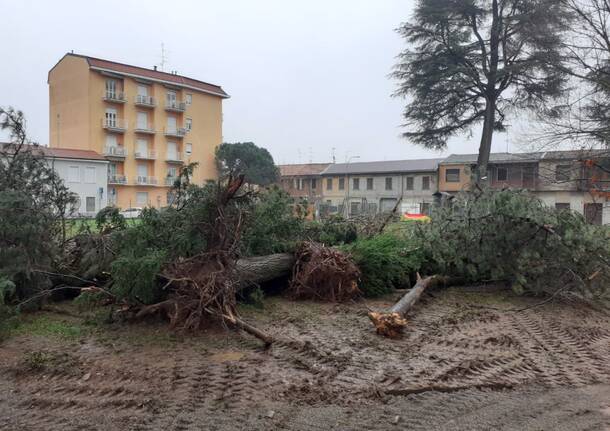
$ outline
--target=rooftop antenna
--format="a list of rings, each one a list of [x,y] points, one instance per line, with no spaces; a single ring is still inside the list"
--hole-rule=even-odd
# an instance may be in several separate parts
[[[335,164],[336,162],[336,155],[335,157],[336,148],[334,147],[332,147],[331,151],[332,159],[332,163]]]
[[[309,151],[309,163],[311,164],[312,162],[313,154],[311,145],[308,149]]]
[[[297,150],[298,158],[298,162],[300,165],[301,161],[301,150],[299,149]]]
[[[161,60],[159,65],[162,72],[164,69],[168,59],[168,54],[164,47],[164,43],[161,43]]]

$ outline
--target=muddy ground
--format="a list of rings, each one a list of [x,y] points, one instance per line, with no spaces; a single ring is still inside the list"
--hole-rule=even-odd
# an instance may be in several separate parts
[[[88,324],[68,304],[27,318],[26,324],[0,345],[0,430],[328,430],[610,430],[610,318],[606,314],[578,304],[550,304],[521,311],[503,311],[535,305],[536,300],[513,297],[511,293],[488,288],[453,288],[435,291],[424,297],[409,316],[410,329],[402,340],[388,340],[373,334],[364,303],[337,305],[269,299],[262,310],[244,306],[243,314],[249,321],[275,334],[279,340],[267,351],[252,337],[215,327],[196,337],[173,336],[160,322],[132,326]],[[369,307],[382,308],[396,299],[396,295],[365,303]]]

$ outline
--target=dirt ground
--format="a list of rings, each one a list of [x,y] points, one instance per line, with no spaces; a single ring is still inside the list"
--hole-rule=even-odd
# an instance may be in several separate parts
[[[346,305],[293,302],[279,298],[267,299],[264,310],[243,307],[245,319],[274,334],[279,340],[267,351],[252,337],[215,327],[198,336],[180,337],[171,335],[160,322],[130,326],[86,325],[68,306],[29,317],[47,323],[30,325],[31,331],[19,331],[0,345],[0,430],[388,430],[610,430],[610,320],[609,315],[578,304],[550,304],[517,312],[502,311],[535,304],[537,300],[519,298],[493,288],[453,288],[435,291],[424,297],[409,316],[410,328],[402,340],[389,340],[374,335],[363,302]],[[382,309],[398,297],[394,295],[377,301],[367,301],[366,306]]]

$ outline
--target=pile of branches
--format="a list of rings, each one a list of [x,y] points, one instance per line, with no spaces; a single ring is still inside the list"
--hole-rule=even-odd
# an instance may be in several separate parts
[[[295,254],[296,262],[293,269],[293,273],[289,288],[290,295],[296,299],[312,299],[339,302],[359,297],[361,292],[357,285],[361,273],[349,255],[337,249],[329,248],[314,242],[304,242],[298,248]]]

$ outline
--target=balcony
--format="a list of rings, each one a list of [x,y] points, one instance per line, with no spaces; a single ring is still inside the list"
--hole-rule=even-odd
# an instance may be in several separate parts
[[[175,128],[173,129],[165,128],[165,133],[164,131],[165,136],[173,137],[182,138],[186,135],[187,131],[186,128]]]
[[[117,103],[124,103],[126,102],[126,98],[124,93],[122,92],[110,91],[106,91],[103,96],[103,100],[110,102]]]
[[[136,151],[134,155],[136,159],[151,160],[155,160],[156,158],[156,152],[152,150],[149,150],[145,152]]]
[[[182,153],[178,152],[168,152],[166,156],[166,161],[170,163],[184,163],[182,156]]]
[[[111,175],[108,175],[108,184],[127,184],[127,177],[124,175],[115,174]]]
[[[174,186],[175,182],[177,181],[178,177],[173,176],[169,176],[165,178],[165,185],[168,186]]]
[[[140,185],[156,185],[158,180],[154,177],[148,176],[137,176],[136,183]]]
[[[139,124],[134,128],[134,132],[144,134],[155,134],[156,132],[153,125],[151,124]]]
[[[138,95],[135,98],[135,105],[143,107],[147,107],[152,108],[156,107],[156,100],[152,97],[150,96]]]
[[[186,110],[186,106],[187,106],[185,102],[172,101],[168,101],[165,106],[165,110],[167,111],[178,112],[185,112]]]
[[[102,118],[102,127],[107,130],[111,132],[120,133],[124,133],[128,129],[127,124],[128,124],[125,119],[111,118]]]
[[[104,150],[104,154],[106,157],[113,158],[124,159],[127,155],[127,149],[121,146],[107,146]]]

